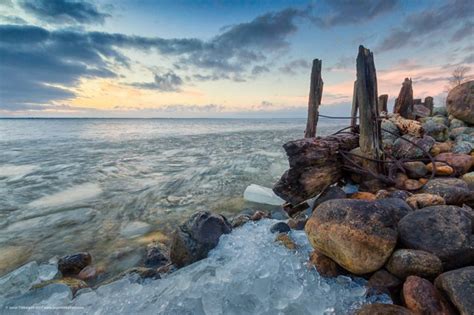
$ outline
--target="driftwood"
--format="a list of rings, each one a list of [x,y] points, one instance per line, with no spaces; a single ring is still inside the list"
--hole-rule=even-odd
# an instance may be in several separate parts
[[[357,60],[357,101],[359,108],[359,121],[360,135],[359,142],[361,153],[366,157],[379,160],[383,160],[383,153],[381,137],[381,131],[378,110],[377,80],[375,66],[372,52],[360,45]],[[384,173],[384,165],[380,162],[368,162],[365,167],[374,172]]]
[[[429,96],[425,98],[424,105],[426,107],[430,110],[430,116],[432,115],[434,103],[433,101],[433,97]]]
[[[383,94],[379,96],[378,101],[378,109],[379,113],[384,112],[388,113],[387,106],[388,100],[388,96],[387,94]]]
[[[400,114],[403,117],[409,119],[414,119],[413,112],[413,108],[414,102],[413,97],[412,80],[407,78],[406,78],[402,85],[400,92],[395,104],[394,109],[394,113]]]
[[[419,121],[406,119],[401,116],[398,114],[394,114],[389,117],[390,121],[395,124],[400,131],[402,135],[406,134],[411,135],[417,137],[422,137],[424,133],[422,126],[422,125]]]
[[[328,186],[338,181],[343,176],[342,167],[343,163],[342,156],[338,154],[341,150],[346,151],[352,150],[358,146],[359,139],[358,135],[354,134],[341,133],[341,134],[323,137],[307,138],[288,142],[283,147],[288,157],[290,168],[282,176],[273,188],[274,192],[283,199],[293,205],[296,205],[319,194]]]
[[[308,111],[307,124],[305,132],[305,138],[310,138],[316,136],[316,131],[319,115],[319,106],[321,103],[323,87],[323,82],[321,76],[321,72],[322,62],[318,59],[314,59],[313,62],[311,74],[310,88],[308,106]]]

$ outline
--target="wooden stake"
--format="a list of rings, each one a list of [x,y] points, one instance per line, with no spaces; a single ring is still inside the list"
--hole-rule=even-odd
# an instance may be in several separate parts
[[[398,113],[403,117],[409,119],[414,119],[413,111],[413,107],[414,103],[413,97],[412,80],[407,78],[405,78],[401,89],[398,97],[396,100],[394,108],[394,113]]]
[[[352,104],[351,117],[351,128],[353,132],[355,132],[357,123],[357,119],[358,107],[359,107],[357,101],[357,81],[354,81],[353,94]]]
[[[376,71],[372,52],[361,45],[359,51],[357,58],[357,101],[359,108],[359,114],[360,134],[359,143],[362,154],[368,158],[377,159],[383,159],[383,153],[381,139],[381,133],[378,109],[377,82]],[[383,163],[377,162],[370,162],[365,166],[375,172],[384,173]]]
[[[310,138],[316,136],[316,132],[319,115],[319,106],[321,103],[323,87],[323,82],[321,76],[321,72],[322,62],[318,59],[314,59],[313,62],[311,74],[310,89],[308,105],[308,111],[307,124],[305,132],[305,138]]]
[[[387,107],[388,100],[388,96],[387,94],[383,94],[379,96],[378,100],[378,104],[379,114],[382,112],[388,112]]]

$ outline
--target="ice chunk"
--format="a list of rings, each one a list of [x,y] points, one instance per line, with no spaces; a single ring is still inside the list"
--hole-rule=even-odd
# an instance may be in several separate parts
[[[37,282],[47,281],[50,280],[54,279],[59,275],[59,271],[57,265],[58,264],[44,264],[39,266],[38,271],[38,278]]]
[[[250,201],[258,203],[273,205],[282,205],[285,201],[276,195],[272,190],[272,189],[254,184],[251,184],[245,189],[244,194],[244,199]]]
[[[3,308],[10,309],[15,309],[15,307],[28,307],[33,305],[37,306],[33,309],[41,310],[41,306],[51,307],[67,305],[72,298],[72,293],[70,289],[67,285],[63,284],[50,284],[46,286],[38,289],[32,290],[20,296],[11,299],[4,303]]]
[[[0,296],[7,296],[25,292],[30,289],[34,282],[37,280],[39,272],[37,263],[34,261],[24,265],[19,268],[0,278]]]
[[[358,185],[348,183],[344,187],[343,185],[342,190],[347,194],[351,194],[355,193],[359,191],[359,189]]]
[[[135,221],[128,223],[120,232],[121,235],[126,238],[132,238],[140,236],[145,234],[149,232],[151,228],[150,224],[144,222],[138,221]]]
[[[133,277],[125,278],[101,287],[94,291],[84,292],[71,301],[64,298],[60,301],[75,309],[75,314],[87,314],[92,308],[95,314],[200,314],[204,315],[237,314],[346,314],[366,303],[377,302],[391,302],[388,298],[367,297],[364,285],[367,281],[343,276],[333,279],[322,278],[314,269],[307,269],[306,264],[311,248],[303,231],[291,231],[290,235],[298,245],[297,251],[289,250],[274,241],[274,235],[268,230],[277,221],[265,219],[257,222],[250,222],[228,234],[222,236],[217,247],[210,252],[207,258],[185,267],[161,279],[139,282]],[[35,297],[36,305],[44,305],[45,301],[38,302]],[[46,299],[51,302],[53,297]]]
[[[102,189],[98,184],[94,183],[84,183],[86,184],[77,185],[51,195],[45,196],[31,202],[29,205],[32,208],[40,208],[57,207],[74,204],[82,202],[88,201],[96,197],[102,193]]]

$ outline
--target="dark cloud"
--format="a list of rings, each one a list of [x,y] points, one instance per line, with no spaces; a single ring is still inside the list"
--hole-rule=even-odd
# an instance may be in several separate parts
[[[169,71],[162,74],[154,74],[154,82],[147,82],[143,83],[141,82],[133,83],[129,84],[138,88],[145,89],[156,90],[164,92],[174,92],[179,91],[181,86],[183,82],[182,78],[173,72]]]
[[[472,21],[467,21],[466,23],[453,34],[451,38],[451,42],[457,42],[469,37],[474,41],[474,22]]]
[[[402,48],[408,46],[413,46],[421,41],[421,39],[437,31],[441,31],[465,21],[468,25],[470,20],[474,14],[474,3],[470,0],[453,0],[441,6],[423,11],[414,13],[408,16],[400,23],[403,27],[393,29],[383,40],[378,47],[378,51],[385,51]]]
[[[400,0],[356,0],[358,1],[350,0],[328,0],[324,2],[329,6],[329,12],[322,17],[317,16],[310,19],[318,26],[326,28],[342,25],[356,24],[366,22],[386,13],[390,12],[398,6]]]
[[[259,75],[263,73],[269,72],[270,70],[267,66],[257,65],[253,67],[252,72],[251,70],[252,75]]]
[[[23,9],[37,18],[50,23],[59,24],[65,23],[96,24],[102,24],[109,15],[99,11],[97,7],[93,4],[85,1],[77,0],[22,0],[18,2]]]
[[[280,71],[286,74],[290,74],[292,75],[297,74],[299,70],[305,69],[306,70],[311,69],[311,64],[307,60],[301,59],[296,59],[289,62],[283,66],[279,68]]]

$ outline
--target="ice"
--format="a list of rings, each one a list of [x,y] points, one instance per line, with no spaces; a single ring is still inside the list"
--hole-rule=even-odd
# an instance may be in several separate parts
[[[284,203],[284,200],[279,197],[269,188],[261,186],[255,184],[251,184],[245,189],[244,194],[244,199],[253,202],[266,204],[273,205],[280,205]]]
[[[16,294],[25,292],[30,289],[34,282],[37,280],[39,272],[37,263],[34,261],[24,265],[19,268],[0,278],[0,296],[8,296]]]
[[[58,264],[44,264],[39,266],[38,271],[38,280],[39,282],[44,281],[46,281],[54,279],[59,275],[59,271],[57,265]]]
[[[347,194],[351,194],[355,193],[359,191],[359,189],[358,185],[348,183],[344,187],[343,185],[342,190]]]
[[[273,240],[275,236],[269,230],[275,220],[264,219],[258,222],[250,222],[227,235],[223,235],[217,247],[209,253],[207,258],[179,270],[159,280],[139,281],[135,275],[100,287],[93,291],[85,291],[71,301],[60,295],[46,298],[48,302],[54,305],[60,302],[65,306],[73,307],[75,314],[142,314],[191,314],[196,315],[249,314],[346,314],[366,303],[372,302],[390,302],[386,296],[366,297],[365,280],[341,276],[334,279],[321,278],[315,269],[309,269],[306,265],[311,248],[303,231],[292,231],[290,235],[298,245],[297,251],[291,251]],[[31,296],[36,305],[44,305],[44,301],[38,302],[37,297]],[[62,314],[58,311],[52,314]]]
[[[20,178],[25,176],[34,171],[38,168],[36,165],[19,165],[8,164],[0,166],[0,178],[9,177]]]
[[[84,183],[86,184],[77,185],[51,195],[45,196],[31,202],[28,206],[35,208],[52,207],[56,207],[73,204],[89,200],[97,196],[102,193],[102,191],[99,185],[95,183]]]

